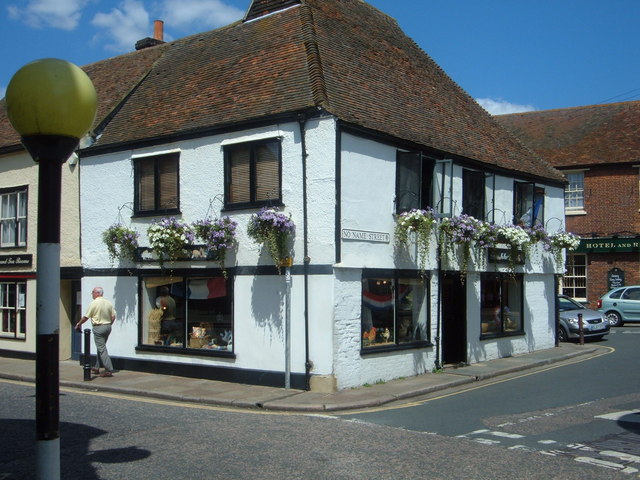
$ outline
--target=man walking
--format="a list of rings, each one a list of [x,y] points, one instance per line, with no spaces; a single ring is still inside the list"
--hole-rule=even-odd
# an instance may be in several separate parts
[[[92,301],[86,313],[75,326],[76,330],[80,331],[81,325],[89,319],[91,319],[93,333],[97,352],[96,367],[92,369],[92,373],[99,374],[100,377],[112,377],[114,370],[112,363],[107,350],[106,344],[112,328],[112,324],[115,320],[116,314],[113,305],[103,297],[104,291],[102,287],[95,287],[92,291]],[[100,368],[105,368],[104,372],[100,373]]]

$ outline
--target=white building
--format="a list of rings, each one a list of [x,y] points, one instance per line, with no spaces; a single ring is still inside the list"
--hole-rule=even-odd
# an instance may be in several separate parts
[[[100,284],[119,312],[108,347],[117,367],[270,385],[283,385],[289,367],[292,387],[333,390],[426,373],[445,364],[473,363],[555,346],[555,264],[553,256],[534,244],[522,264],[510,265],[493,255],[474,251],[465,268],[461,246],[439,255],[434,233],[423,271],[412,243],[408,256],[395,246],[394,231],[398,214],[413,208],[433,207],[440,218],[457,217],[464,213],[497,225],[511,225],[515,219],[557,230],[564,229],[563,177],[508,134],[399,29],[396,22],[362,1],[308,0],[286,1],[253,1],[244,20],[218,30],[151,47],[130,56],[153,51],[157,59],[130,94],[95,129],[95,143],[80,152],[80,207],[83,310],[89,304],[92,287]],[[149,251],[148,226],[170,216],[185,224],[225,216],[237,222],[237,247],[226,255],[226,279],[216,260],[198,256],[160,263]],[[296,225],[291,268],[276,269],[268,252],[246,233],[251,218],[264,206],[288,215]],[[139,232],[142,252],[137,260],[110,259],[101,234],[116,222]],[[156,308],[164,286],[172,299],[161,321]],[[101,74],[97,87],[108,95],[109,71],[93,68]]]

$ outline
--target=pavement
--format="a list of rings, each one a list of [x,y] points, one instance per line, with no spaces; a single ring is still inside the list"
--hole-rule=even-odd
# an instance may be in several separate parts
[[[122,370],[107,378],[92,375],[91,380],[84,381],[84,370],[77,360],[60,361],[60,387],[84,389],[96,392],[106,392],[173,401],[233,408],[254,409],[277,411],[319,413],[367,409],[399,401],[413,399],[428,394],[488,380],[497,377],[568,361],[584,360],[610,352],[609,348],[593,344],[562,343],[560,346],[535,352],[458,367],[445,367],[441,372],[431,373],[330,393],[323,393],[284,388],[283,376],[283,388],[260,386]],[[35,360],[30,360],[0,357],[0,378],[24,382],[35,383]]]

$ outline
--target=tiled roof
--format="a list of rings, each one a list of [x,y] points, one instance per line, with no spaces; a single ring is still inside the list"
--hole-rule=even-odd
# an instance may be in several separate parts
[[[251,20],[272,12],[297,4],[301,3],[300,0],[252,0],[251,4],[245,17],[245,21]]]
[[[91,79],[96,89],[98,100],[98,107],[94,128],[112,113],[123,100],[145,76],[153,63],[162,54],[163,46],[139,51],[105,60],[82,67]],[[20,144],[20,138],[8,121],[4,104],[4,99],[0,103],[0,149]]]
[[[302,4],[245,22],[238,22],[220,29],[192,36],[149,49],[161,53],[148,75],[109,123],[93,149],[125,147],[140,140],[164,141],[175,137],[312,109],[330,113],[347,123],[375,131],[442,152],[443,156],[458,157],[535,177],[562,183],[564,177],[503,129],[498,123],[444,73],[439,66],[402,32],[396,21],[361,0],[302,0]],[[251,5],[266,12],[292,2],[273,0],[257,0]],[[106,82],[116,73],[105,68]]]
[[[509,129],[553,165],[560,168],[567,168],[602,164],[640,162],[640,101],[606,104],[496,116],[496,120]]]

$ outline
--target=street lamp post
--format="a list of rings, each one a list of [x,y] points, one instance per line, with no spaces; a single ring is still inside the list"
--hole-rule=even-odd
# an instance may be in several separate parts
[[[5,94],[7,115],[12,125],[21,136],[22,143],[35,161],[39,164],[38,181],[37,283],[36,306],[36,467],[38,479],[60,479],[59,402],[59,346],[60,248],[61,183],[62,165],[77,147],[80,139],[87,133],[95,118],[97,101],[95,89],[90,79],[80,68],[66,61],[55,59],[43,59],[25,65],[12,77]]]

